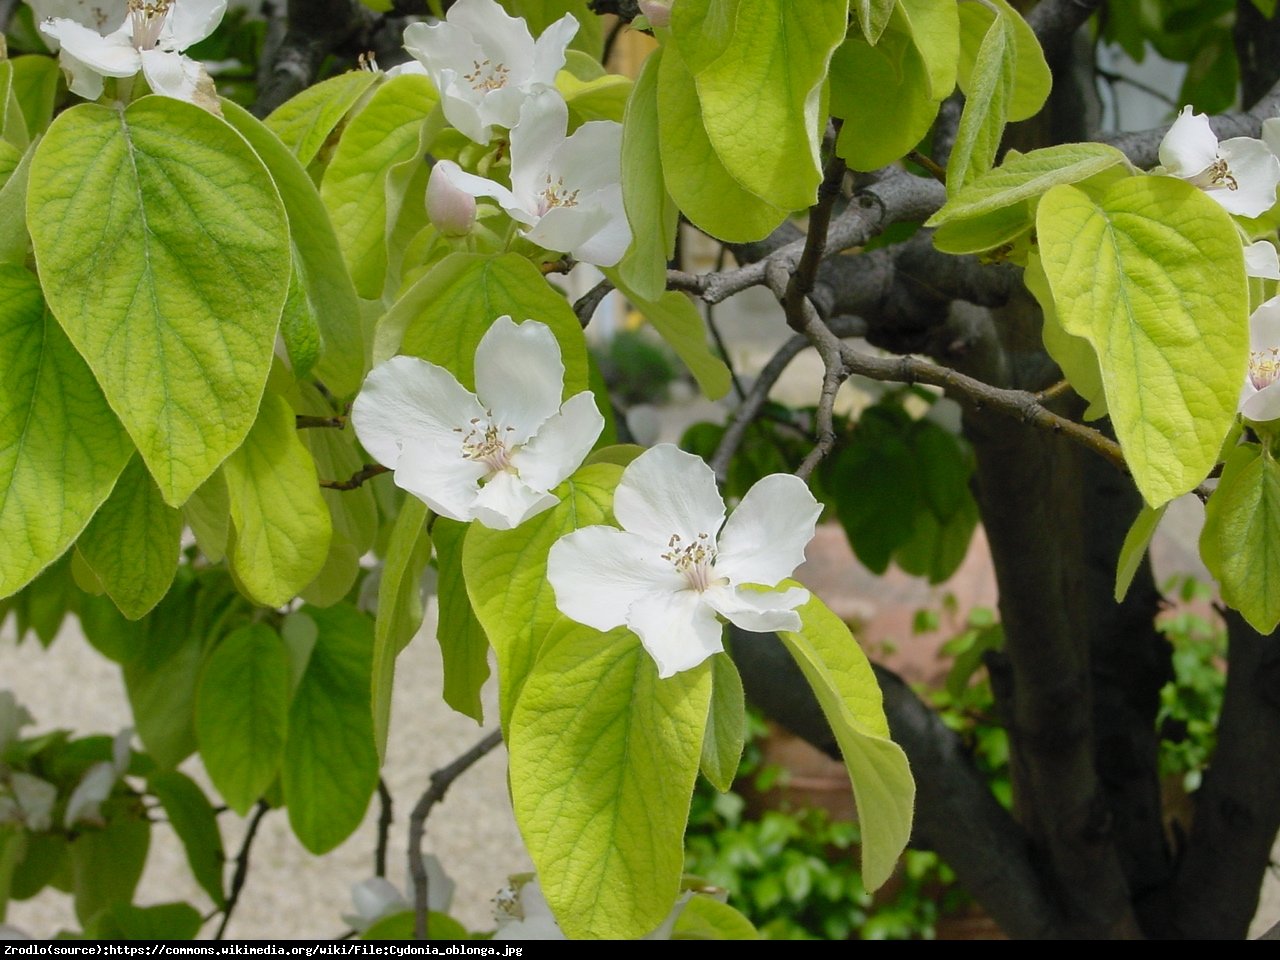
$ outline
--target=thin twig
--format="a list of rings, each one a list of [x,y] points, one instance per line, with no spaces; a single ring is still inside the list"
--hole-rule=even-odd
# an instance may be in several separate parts
[[[735,369],[724,340],[715,319],[715,304],[707,304],[705,316],[707,325],[713,340],[722,359],[729,371],[732,385],[740,403],[745,400],[746,396],[740,379]],[[717,273],[723,270],[728,251],[726,245],[720,243],[714,269]]]
[[[247,829],[235,861],[236,866],[222,919],[214,936],[214,940],[222,940],[232,915],[239,901],[247,880],[252,845],[261,822],[271,808],[265,801],[259,801],[249,821]]]
[[[378,783],[378,792],[380,803],[380,809],[375,857],[374,872],[376,877],[385,877],[389,834],[393,821],[393,798],[384,779],[380,777]]]
[[[614,290],[613,283],[606,278],[598,283],[574,302],[572,308],[581,326],[585,329],[593,317],[600,304],[608,294]]]
[[[413,883],[415,922],[414,927],[414,939],[427,939],[429,932],[428,902],[429,898],[428,881],[422,846],[426,820],[435,804],[442,800],[452,783],[478,761],[502,743],[502,734],[500,729],[491,732],[466,752],[447,765],[431,773],[429,786],[419,799],[410,815],[408,851],[409,869]]]
[[[387,467],[377,464],[367,464],[346,480],[319,480],[319,486],[329,489],[342,490],[353,490],[358,488],[366,481],[389,471]]]
[[[325,428],[344,429],[347,423],[347,418],[341,415],[327,416],[315,416],[298,414],[295,418],[296,429],[306,429]]]
[[[946,184],[946,170],[930,157],[919,150],[912,150],[906,155],[906,159],[915,163],[923,168],[940,183]]]
[[[1037,401],[1043,403],[1051,401],[1063,395],[1073,388],[1067,379],[1062,379],[1034,394]]]

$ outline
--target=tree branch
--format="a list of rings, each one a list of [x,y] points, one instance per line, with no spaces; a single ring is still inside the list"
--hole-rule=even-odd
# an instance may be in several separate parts
[[[288,27],[273,57],[260,73],[259,96],[253,107],[254,114],[261,118],[310,85],[325,57],[348,42],[371,32],[377,15],[356,0],[287,0]]]
[[[380,777],[378,783],[378,792],[380,803],[380,810],[378,822],[377,842],[375,852],[374,874],[378,877],[385,877],[389,836],[390,830],[393,823],[393,798],[384,779]]]
[[[251,849],[261,822],[271,808],[265,801],[259,801],[250,819],[239,851],[235,860],[235,869],[222,919],[214,936],[215,941],[223,939],[229,922],[242,894],[247,880]]]
[[[345,491],[356,489],[368,480],[385,473],[390,472],[388,468],[379,464],[367,464],[346,480],[319,480],[319,487]]]

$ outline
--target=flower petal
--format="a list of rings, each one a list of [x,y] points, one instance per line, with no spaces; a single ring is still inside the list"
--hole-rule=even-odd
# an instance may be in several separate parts
[[[144,51],[140,54],[143,72],[153,92],[194,103],[201,79],[207,75],[202,64],[179,53],[156,49]]]
[[[104,88],[103,75],[64,50],[59,53],[59,65],[67,76],[68,89],[73,93],[87,100],[93,101],[102,96]]]
[[[1254,393],[1242,402],[1240,412],[1245,418],[1257,422],[1265,422],[1280,419],[1280,381]],[[1247,390],[1253,391],[1252,385],[1247,383]]]
[[[360,442],[371,455],[385,466],[396,468],[402,450],[412,442],[451,446],[456,454],[460,451],[462,438],[456,431],[468,427],[474,419],[484,418],[484,412],[474,395],[461,386],[453,375],[443,368],[415,357],[397,356],[375,368],[368,376],[353,405],[351,418]]]
[[[623,528],[637,534],[665,550],[673,534],[678,535],[685,544],[693,543],[701,533],[714,538],[724,522],[724,504],[717,489],[713,472],[701,458],[680,450],[672,444],[660,444],[640,455],[624,471],[614,496],[614,514]]]
[[[552,208],[533,225],[524,231],[523,235],[532,242],[549,250],[573,253],[590,244],[593,238],[609,226],[609,215],[602,207],[579,205]]]
[[[489,471],[483,463],[464,458],[457,447],[449,448],[434,443],[412,441],[406,444],[400,456],[393,478],[396,485],[422,500],[436,513],[447,518],[465,522],[474,519],[474,505],[479,492],[479,482]]]
[[[1209,124],[1207,116],[1193,113],[1193,107],[1189,105],[1184,107],[1160,144],[1158,152],[1160,162],[1171,175],[1187,178],[1198,174],[1214,163],[1218,157],[1218,141]]]
[[[1280,297],[1273,297],[1257,307],[1250,316],[1250,342],[1251,350],[1258,351],[1280,348]]]
[[[493,414],[495,424],[502,428],[514,428],[503,437],[510,444],[521,444],[533,436],[544,422],[559,410],[564,382],[564,369],[559,345],[549,327],[538,321],[530,320],[516,325],[508,315],[496,319],[481,339],[475,355],[475,379],[479,401]]]
[[[360,924],[352,923],[358,929],[365,929],[375,921],[385,916],[411,908],[403,893],[393,884],[384,878],[375,876],[361,881],[352,887],[352,899],[356,912],[356,919],[361,920]]]
[[[726,522],[717,544],[716,574],[728,577],[732,584],[753,583],[773,586],[790,575],[804,560],[805,548],[814,535],[816,522],[822,509],[804,482],[797,477],[785,474],[774,474],[763,478],[753,485]]]
[[[551,171],[550,165],[555,152],[565,140],[568,121],[568,109],[561,95],[553,88],[546,88],[526,99],[520,109],[519,120],[511,134],[512,190],[524,209],[535,212],[539,210],[538,201],[546,186],[546,181]]]
[[[513,530],[527,519],[556,505],[559,501],[554,495],[533,489],[516,475],[502,470],[481,487],[472,507],[473,516],[484,526],[498,530]]]
[[[1245,137],[1225,140],[1218,149],[1227,163],[1237,189],[1231,189],[1231,185],[1217,186],[1205,191],[1229,212],[1248,217],[1258,217],[1276,204],[1276,189],[1280,182],[1280,161],[1261,140]]]
[[[174,2],[170,8],[164,31],[172,40],[177,50],[184,51],[189,47],[211,35],[222,20],[227,8],[227,0],[182,0]]]
[[[451,184],[457,188],[476,197],[483,196],[495,199],[510,216],[524,224],[533,224],[537,221],[536,213],[530,212],[514,194],[498,183],[463,171],[455,162],[441,159],[437,164]]]
[[[432,23],[414,23],[405,28],[403,37],[405,49],[426,68],[441,95],[441,107],[449,123],[475,142],[488,144],[493,132],[481,119],[479,108],[485,97],[484,91],[477,89],[463,77],[487,56],[470,32],[447,21]]]
[[[612,121],[592,121],[583,124],[556,149],[547,167],[554,178],[563,175],[568,185],[585,193],[600,189],[611,184],[619,184],[621,179],[621,158],[622,124]]]
[[[571,251],[578,260],[604,267],[615,265],[622,257],[631,244],[632,232],[624,212],[621,185],[613,184],[596,193],[590,201],[605,213],[604,226]]]
[[[77,61],[100,75],[121,78],[134,76],[141,68],[141,58],[132,43],[129,23],[107,36],[102,36],[96,31],[68,19],[56,19],[42,24],[41,31],[60,41],[63,50]]]
[[[1244,257],[1247,275],[1251,277],[1280,280],[1280,258],[1277,254],[1276,247],[1271,243],[1265,240],[1259,240],[1244,247]]]
[[[798,631],[801,627],[801,621],[795,609],[809,600],[809,591],[799,588],[790,588],[783,590],[757,591],[717,585],[708,588],[702,596],[707,604],[740,628],[755,632]]]
[[[553,85],[558,71],[564,66],[566,59],[566,48],[579,29],[579,23],[572,14],[567,14],[547,27],[534,44],[532,67],[526,85],[530,87],[535,84]]]
[[[625,624],[632,605],[650,598],[679,591],[685,586],[684,580],[642,537],[606,526],[599,525],[581,528],[561,538],[550,548],[547,564],[547,578],[554,590],[558,609],[571,619],[599,630],[606,630]]]
[[[1274,117],[1262,121],[1262,138],[1264,142],[1273,153],[1280,157],[1280,117]]]
[[[723,628],[711,606],[704,602],[704,596],[691,588],[677,592],[651,595],[634,602],[627,613],[627,626],[639,636],[642,644],[657,664],[659,677],[665,678],[696,666],[709,657],[723,650],[722,636]]]
[[[517,451],[513,458],[521,479],[535,490],[549,491],[558,485],[578,468],[595,443],[604,427],[604,420],[597,407],[594,395],[585,390],[566,401],[562,408],[539,427],[536,435]]]
[[[448,10],[447,21],[465,30],[483,47],[487,58],[509,70],[512,82],[519,83],[531,73],[534,61],[534,41],[525,19],[512,17],[494,0],[458,0]]]

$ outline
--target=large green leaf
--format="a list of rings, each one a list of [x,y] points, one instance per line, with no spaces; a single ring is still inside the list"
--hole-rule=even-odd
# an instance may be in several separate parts
[[[14,58],[11,62],[13,71],[13,84],[12,89],[25,121],[28,136],[33,139],[47,128],[51,121],[55,105],[61,73],[58,62],[50,57],[38,55],[26,55]]]
[[[52,318],[46,314],[37,280],[21,267],[0,266],[0,381],[5,385],[0,394],[0,597],[18,591],[71,545],[109,494],[129,459],[132,449],[124,430],[113,415],[91,373]]]
[[[199,911],[189,903],[173,902],[140,907],[125,903],[117,903],[96,917],[86,928],[86,938],[96,940],[137,940],[162,941],[195,939],[203,922]]]
[[[564,296],[549,285],[533,263],[515,253],[494,257],[459,253],[448,257],[401,296],[383,323],[405,330],[400,351],[422,357],[451,371],[467,389],[474,389],[474,358],[479,342],[497,317],[508,314],[517,324],[533,318],[547,325],[558,341],[565,370],[565,398],[589,388],[586,347],[580,324]]]
[[[632,939],[652,931],[667,917],[678,894],[683,866],[682,844],[711,693],[711,672],[709,663],[660,681],[654,663],[633,633],[621,627],[606,634],[563,619],[550,633],[516,703],[509,734],[511,792],[517,821],[538,873],[541,887],[562,929],[571,938]]]
[[[476,616],[466,591],[462,565],[463,541],[469,525],[439,517],[434,524],[433,537],[438,559],[439,620],[437,633],[444,669],[443,697],[454,710],[483,723],[483,708],[480,697],[481,688],[489,675],[488,656],[489,644],[485,633]]]
[[[183,845],[193,876],[218,908],[225,906],[226,900],[222,876],[225,860],[223,845],[214,808],[199,786],[189,777],[178,771],[166,771],[148,777],[148,789],[161,803],[169,824]]]
[[[1009,115],[1009,103],[1013,94],[1015,55],[1013,29],[1008,18],[1001,16],[992,20],[978,48],[956,137],[947,165],[946,178],[948,194],[954,195],[971,181],[992,168]]]
[[[692,72],[697,73],[712,63],[726,51],[733,37],[741,0],[687,0],[671,5],[671,35],[678,54]]]
[[[650,322],[663,338],[677,353],[693,375],[701,390],[709,399],[716,400],[727,394],[732,382],[732,375],[723,361],[712,352],[708,344],[706,329],[701,313],[689,297],[678,291],[665,291],[655,300],[648,300],[628,286],[617,271],[606,269],[605,273],[615,285]]]
[[[508,727],[522,687],[539,654],[547,632],[559,617],[553,590],[546,578],[546,560],[550,548],[561,536],[583,526],[610,522],[613,492],[623,472],[618,464],[597,463],[582,468],[554,492],[562,502],[510,531],[496,531],[474,523],[464,543],[463,570],[472,607],[497,654],[500,714],[504,731]]]
[[[671,940],[755,940],[761,937],[748,918],[727,903],[723,903],[711,896],[695,894],[680,912],[671,935]]]
[[[384,753],[389,727],[396,658],[422,624],[421,576],[431,556],[431,539],[426,527],[429,509],[417,498],[406,495],[392,528],[378,588],[378,600],[371,671],[371,701],[375,738],[380,756]]]
[[[179,507],[245,437],[254,420],[266,379],[289,277],[289,226],[279,195],[261,161],[235,131],[202,108],[168,97],[149,95],[122,111],[85,103],[60,114],[36,150],[28,196],[28,220],[42,283],[53,312],[88,364],[157,481],[166,502]]]
[[[540,37],[547,27],[567,13],[572,14],[579,23],[579,28],[571,43],[571,48],[582,52],[597,60],[602,53],[604,36],[602,18],[593,12],[587,0],[505,0],[504,4],[514,15],[524,17],[533,36]]]
[[[235,536],[230,553],[232,569],[250,597],[265,606],[281,606],[290,600],[318,574],[323,566],[331,535],[330,513],[320,493],[314,462],[297,435],[293,410],[284,399],[269,393],[263,399],[261,413],[243,446],[229,458],[224,469]]]
[[[374,742],[370,697],[371,655],[373,643],[372,622],[349,605],[341,604],[326,609],[304,608],[318,627],[317,641],[292,703],[281,782],[292,828],[306,850],[316,854],[327,852],[347,838],[360,824],[378,781],[378,754]]]
[[[31,161],[35,152],[35,144],[23,154],[21,160],[0,189],[0,263],[25,264],[31,245],[26,223],[26,205]]]
[[[192,496],[183,507],[183,517],[190,527],[200,549],[210,563],[219,563],[225,555],[230,533],[230,508],[225,476],[221,470],[212,475]]]
[[[624,205],[633,236],[632,245],[617,268],[620,276],[640,297],[655,301],[666,288],[667,264],[674,254],[678,223],[678,212],[667,191],[659,153],[659,131],[657,107],[657,87],[660,56],[655,54],[647,59],[630,94],[624,119],[622,161],[622,186]]]
[[[136,620],[148,613],[164,595],[173,581],[179,558],[183,524],[181,512],[165,503],[158,488],[139,457],[135,456],[122,473],[111,495],[101,507],[77,542],[80,552],[109,595],[127,618]]]
[[[271,131],[247,111],[230,101],[222,100],[224,116],[251,145],[271,173],[285,207],[289,223],[294,266],[304,298],[317,325],[320,338],[320,355],[314,371],[332,393],[342,398],[357,392],[365,370],[365,351],[356,293],[338,245],[336,234],[317,191],[300,162]]]
[[[959,38],[959,16],[957,4],[949,0],[897,0],[896,14],[900,15],[925,66],[930,98],[939,101],[950,94],[955,87],[960,49]]]
[[[713,689],[702,746],[700,766],[703,773],[716,789],[724,792],[731,789],[741,760],[745,742],[746,722],[744,692],[741,679],[734,664],[726,653],[718,653],[710,659],[713,677]]]
[[[1224,602],[1239,611],[1260,634],[1271,634],[1280,623],[1280,466],[1269,451],[1255,444],[1245,444],[1235,449],[1227,459],[1219,484],[1206,505],[1206,520],[1200,542],[1202,558],[1219,583]]]
[[[279,635],[264,623],[244,625],[224,638],[205,660],[195,701],[195,728],[204,765],[214,785],[233,810],[243,817],[271,785],[280,770],[287,732],[291,692],[289,654]]]
[[[1013,66],[1012,85],[1007,105],[1008,121],[1019,121],[1036,115],[1046,100],[1052,85],[1052,75],[1034,32],[1007,0],[990,0],[990,2],[964,2],[958,4],[960,27],[960,53],[957,78],[959,86],[969,99],[977,95],[976,79],[978,51],[994,20],[998,17],[1006,21],[1009,28]]]
[[[693,77],[676,50],[668,48],[653,57],[661,56],[658,68],[659,145],[666,186],[676,204],[696,226],[717,238],[731,242],[751,242],[765,237],[786,218],[788,211],[744,188],[727,170],[712,146],[704,126]]]
[[[150,824],[141,812],[126,812],[121,808],[122,801],[116,800],[103,807],[113,815],[104,829],[85,829],[69,844],[68,851],[76,915],[86,925],[102,910],[117,905],[127,905],[131,900],[144,868],[150,844]]]
[[[796,633],[783,632],[779,635],[809,681],[839,745],[853,785],[860,826],[863,881],[868,890],[875,890],[889,878],[911,834],[915,788],[906,755],[890,738],[880,690],[870,664],[846,625],[813,595],[799,610],[803,627]]]
[[[734,32],[723,54],[695,74],[703,121],[710,143],[729,174],[747,190],[782,208],[800,209],[814,204],[822,173],[819,150],[822,127],[818,116],[823,83],[832,53],[845,37],[848,7],[844,0],[825,0],[815,3],[796,3],[789,0],[753,0],[739,5]],[[886,0],[891,11],[893,0]]]
[[[1062,328],[1038,252],[1032,251],[1028,255],[1023,274],[1024,283],[1040,305],[1043,316],[1042,336],[1046,351],[1058,365],[1076,393],[1088,401],[1089,405],[1082,416],[1086,420],[1099,418],[1106,415],[1106,400],[1098,357],[1088,340],[1069,334]]]
[[[402,74],[380,85],[363,108],[348,122],[321,186],[321,195],[328,209],[358,294],[368,299],[377,299],[382,293],[387,260],[386,238],[387,200],[384,188],[390,168],[414,157],[418,148],[420,129],[439,100],[430,79],[421,74]]]
[[[1216,202],[1187,182],[1169,177],[1134,177],[1115,182],[1096,199],[1070,185],[1057,185],[1041,199],[1037,220],[1041,257],[1061,325],[1067,333],[1087,339],[1099,358],[1108,410],[1136,483],[1147,502],[1156,507],[1193,488],[1215,464],[1220,445],[1234,418],[1248,360],[1248,295],[1241,247],[1234,222]]]
[[[310,165],[341,120],[380,76],[375,72],[358,70],[341,74],[309,87],[279,106],[266,118],[265,123],[297,158],[304,167]]]

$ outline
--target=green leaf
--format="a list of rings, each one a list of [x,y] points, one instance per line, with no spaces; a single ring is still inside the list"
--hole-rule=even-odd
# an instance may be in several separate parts
[[[718,653],[711,658],[713,681],[713,691],[703,739],[700,766],[702,772],[717,790],[725,792],[732,788],[744,747],[746,726],[744,693],[740,676],[728,654]]]
[[[449,707],[483,724],[483,708],[479,692],[490,673],[487,658],[489,646],[486,634],[477,619],[466,591],[462,565],[463,541],[469,525],[438,517],[432,529],[438,561],[439,624],[436,632],[441,651],[444,673],[443,696]]]
[[[194,492],[182,509],[185,521],[190,526],[200,549],[211,564],[219,563],[225,555],[230,529],[230,507],[226,481],[223,472],[219,471],[214,474]]]
[[[1106,414],[1106,401],[1098,357],[1088,340],[1068,334],[1061,326],[1038,252],[1032,251],[1028,255],[1023,274],[1024,283],[1040,305],[1043,315],[1042,335],[1046,351],[1058,365],[1076,393],[1090,403],[1083,415],[1085,420],[1096,419]]]
[[[568,938],[632,939],[652,931],[668,916],[679,891],[683,862],[682,843],[711,693],[711,669],[707,664],[659,681],[653,661],[630,631],[620,628],[605,634],[563,619],[547,635],[546,644],[520,694],[509,726],[510,778],[515,816],[537,870],[543,892]]]
[[[604,36],[601,17],[595,14],[586,0],[505,0],[504,4],[514,15],[525,17],[532,36],[540,37],[547,27],[567,13],[573,14],[580,26],[571,44],[572,48],[598,60],[602,52]]]
[[[956,571],[967,554],[973,532],[979,520],[978,510],[971,497],[966,497],[959,509],[949,516],[941,517],[927,510],[917,512],[911,537],[894,552],[894,559],[904,571],[913,575],[926,577],[932,585],[947,581]]]
[[[623,123],[626,106],[634,83],[627,77],[612,73],[588,80],[582,80],[565,68],[558,72],[555,85],[565,100],[569,110],[571,131],[582,123],[599,120]]]
[[[160,601],[173,581],[179,558],[183,524],[181,512],[165,503],[158,488],[139,457],[135,455],[122,473],[111,496],[106,500],[77,542],[80,553],[110,596],[127,618],[135,620],[145,615]]]
[[[657,106],[659,55],[653,55],[645,61],[628,100],[624,120],[622,158],[622,186],[624,205],[633,236],[632,245],[616,269],[622,280],[640,296],[649,301],[658,299],[665,290],[667,265],[674,253],[678,224],[678,211],[667,190],[659,153],[659,122]]]
[[[52,119],[61,72],[57,60],[42,55],[27,55],[14,58],[11,62],[13,71],[13,92],[24,118],[28,136],[33,140],[48,127]]]
[[[19,156],[29,146],[30,138],[25,119],[13,88],[13,79],[14,73],[12,61],[5,59],[0,62],[0,128],[0,133],[7,144],[15,148]]]
[[[360,940],[412,940],[415,935],[415,914],[411,909],[383,917],[374,923],[360,935]],[[447,914],[430,911],[428,917],[428,931],[432,939],[447,940],[471,939],[467,929]]]
[[[858,24],[867,42],[873,44],[877,43],[889,21],[894,8],[894,0],[854,0],[854,10]]]
[[[1095,199],[1069,184],[1056,186],[1041,199],[1037,220],[1041,257],[1061,325],[1067,333],[1087,339],[1099,358],[1108,411],[1136,483],[1147,502],[1156,507],[1193,488],[1214,466],[1222,439],[1234,421],[1249,350],[1248,299],[1240,241],[1230,216],[1207,195],[1180,179],[1164,177],[1135,177],[1116,182]]]
[[[553,591],[546,578],[546,558],[553,543],[566,533],[587,525],[610,522],[612,495],[623,470],[617,464],[597,463],[581,468],[555,491],[561,503],[509,531],[496,531],[474,523],[464,543],[463,570],[472,607],[497,655],[500,714],[504,732],[508,730],[521,689],[540,652],[547,632],[560,617]]]
[[[859,816],[863,881],[867,891],[877,890],[889,877],[911,834],[915,788],[906,755],[890,738],[880,690],[870,664],[846,625],[814,595],[799,611],[803,627],[798,633],[783,632],[779,635],[807,678],[837,739],[852,782]]]
[[[26,223],[26,206],[30,167],[35,150],[34,145],[23,154],[21,160],[0,189],[0,263],[25,264],[31,245]]]
[[[224,469],[235,536],[230,553],[232,567],[248,596],[266,606],[281,607],[312,581],[323,565],[332,532],[328,508],[320,494],[314,463],[297,435],[293,410],[284,399],[269,393],[263,399],[260,415],[242,446],[227,461]]]
[[[1127,533],[1119,553],[1114,592],[1115,603],[1121,603],[1124,599],[1155,532],[1167,508],[1167,504],[1155,509],[1144,504],[1137,517]]]
[[[292,704],[282,775],[283,789],[292,828],[304,847],[318,855],[336,847],[359,826],[377,784],[379,760],[374,740],[370,698],[371,658],[373,635],[371,620],[350,606],[341,604],[325,609],[303,608],[318,626],[318,639]]]
[[[15,823],[7,823],[0,827],[0,918],[5,917],[11,896],[14,874],[25,857],[28,845],[26,828]]]
[[[961,89],[970,100],[977,95],[975,75],[978,71],[976,60],[982,43],[997,16],[1007,23],[1010,33],[1013,79],[1007,106],[1007,120],[1012,121],[1027,119],[1037,114],[1046,101],[1052,85],[1052,76],[1036,36],[1026,22],[1006,0],[990,0],[990,3],[966,2],[958,4],[960,23],[960,55],[957,78]]]
[[[305,672],[318,638],[318,628],[314,620],[298,609],[284,617],[280,630],[280,637],[287,651],[289,662],[289,695],[290,701]]]
[[[708,344],[705,324],[698,309],[688,296],[678,291],[664,291],[657,300],[647,300],[636,291],[629,288],[620,274],[613,269],[604,269],[604,273],[638,310],[648,319],[663,338],[677,353],[693,375],[703,393],[712,401],[727,395],[732,382],[732,375],[723,361],[712,352]]]
[[[1264,635],[1272,633],[1280,623],[1280,466],[1269,452],[1255,444],[1245,444],[1233,450],[1226,462],[1219,484],[1206,505],[1206,520],[1200,539],[1201,556],[1220,585],[1223,601],[1240,612],[1253,628]]]
[[[104,812],[110,808],[112,814],[105,829],[85,829],[69,844],[68,855],[71,868],[76,917],[86,926],[102,910],[117,905],[127,905],[131,900],[144,868],[150,843],[150,823],[139,813],[127,813],[116,803],[104,806]]]
[[[210,779],[231,808],[243,817],[273,782],[280,769],[286,741],[291,695],[289,654],[278,633],[263,623],[246,625],[227,635],[205,659],[195,703],[195,728],[201,755]]]
[[[222,876],[225,858],[222,840],[214,808],[199,786],[189,777],[178,771],[156,773],[148,778],[148,789],[160,802],[170,825],[183,845],[193,875],[202,888],[210,897],[216,907],[224,907],[226,903]],[[249,696],[248,691],[242,691],[243,696]]]
[[[518,324],[533,318],[547,325],[558,340],[565,369],[565,398],[589,388],[586,344],[579,322],[563,295],[550,286],[533,263],[513,253],[494,257],[460,253],[449,256],[411,287],[395,305],[382,323],[405,330],[400,352],[418,356],[449,369],[468,390],[474,390],[474,357],[481,338],[499,316],[508,315]]]
[[[431,153],[435,139],[446,126],[443,110],[438,104],[418,129],[418,144],[411,156],[391,167],[386,176],[384,191],[387,208],[384,228],[387,259],[383,288],[391,297],[402,289],[403,270],[411,241],[424,231],[434,235],[427,216],[425,196],[431,169],[422,159]],[[410,259],[410,267],[418,265]]]
[[[940,100],[950,95],[955,86],[960,51],[958,5],[950,0],[898,0],[896,11],[900,16],[925,66],[930,98]]]
[[[954,195],[971,181],[992,168],[1009,115],[1009,106],[1013,93],[1015,56],[1013,30],[1006,16],[992,19],[979,47],[966,91],[966,98],[954,145],[947,166],[947,190],[949,195]],[[976,3],[965,6],[980,6]]]
[[[431,556],[431,539],[426,527],[428,507],[413,496],[405,496],[391,533],[378,587],[378,601],[371,669],[371,702],[375,738],[380,756],[384,755],[389,726],[396,657],[412,638],[422,623],[421,576]]]
[[[1127,159],[1117,148],[1101,143],[1072,143],[1034,150],[1024,154],[1010,155],[1001,165],[981,174],[951,196],[945,205],[926,221],[926,226],[937,226],[945,223],[974,218],[1038,198],[1054,186],[1079,182],[1117,165],[1132,169]]]
[[[683,0],[672,4],[670,31],[679,55],[692,73],[699,73],[722,55],[727,49],[733,37],[741,0]]]
[[[730,242],[750,242],[764,238],[784,220],[789,212],[750,192],[731,176],[715,152],[704,127],[693,76],[673,49],[667,48],[661,55],[658,72],[659,145],[666,186],[676,204],[696,226],[715,237]]]
[[[310,165],[342,119],[379,78],[379,74],[372,71],[354,70],[328,79],[305,89],[275,109],[263,122],[294,154],[303,167]]]
[[[289,276],[288,222],[275,185],[252,150],[229,126],[199,107],[166,96],[147,96],[122,111],[85,103],[61,113],[35,151],[28,197],[28,219],[41,279],[52,311],[90,367],[170,504],[178,507],[244,439],[253,423],[265,383]]]
[[[308,312],[315,319],[320,339],[320,355],[314,371],[332,393],[340,397],[352,395],[359,389],[365,369],[365,350],[356,293],[323,202],[301,163],[268,128],[241,107],[224,99],[221,104],[225,118],[250,144],[270,172],[280,193],[288,218],[294,267]]]
[[[377,299],[382,293],[387,261],[386,237],[387,201],[384,186],[391,168],[416,156],[420,131],[439,99],[428,76],[404,73],[383,83],[359,112],[347,124],[321,185],[321,195],[328,209],[358,294],[367,299]]]
[[[800,209],[813,205],[822,176],[819,151],[822,128],[818,115],[822,88],[832,54],[844,38],[847,26],[847,6],[844,0],[824,0],[818,3],[795,3],[788,0],[753,0],[739,5],[734,33],[723,54],[695,75],[704,126],[710,142],[727,172],[749,192],[787,209]],[[876,7],[885,7],[886,20],[894,0],[876,0]]]
[[[202,924],[200,912],[192,905],[182,902],[174,902],[141,907],[125,903],[115,904],[86,927],[86,935],[90,940],[191,940],[196,938]]]
[[[24,269],[0,265],[0,377],[6,388],[0,392],[0,596],[12,595],[69,548],[110,493],[132,452],[131,443],[108,406],[90,371],[59,328],[45,312],[38,281]]]

